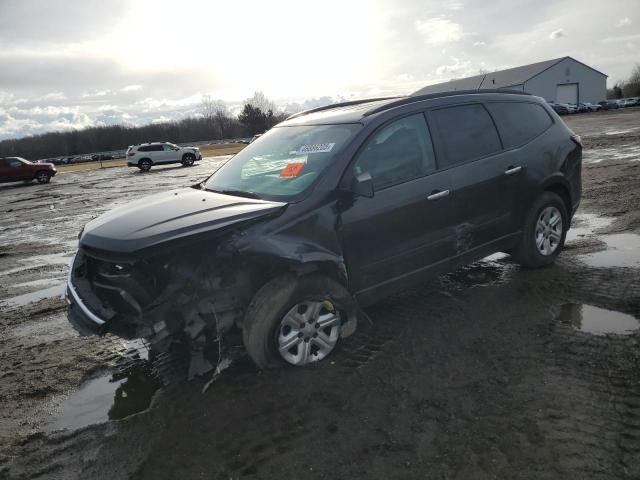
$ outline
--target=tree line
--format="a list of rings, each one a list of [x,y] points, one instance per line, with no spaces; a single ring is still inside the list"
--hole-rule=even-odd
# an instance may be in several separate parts
[[[71,156],[79,154],[120,150],[135,144],[157,141],[167,141],[175,143],[185,143],[206,140],[218,140],[249,137],[267,130],[286,118],[288,114],[277,111],[275,105],[260,92],[256,92],[253,97],[245,102],[243,109],[238,116],[234,116],[229,112],[225,102],[204,96],[197,115],[179,120],[138,126],[128,126],[120,125],[88,127],[80,130],[59,131],[0,141],[0,156],[19,156],[31,159]]]
[[[626,81],[618,81],[612,88],[607,90],[607,99],[616,99],[632,97],[640,97],[640,64],[636,64],[632,70],[630,75]]]

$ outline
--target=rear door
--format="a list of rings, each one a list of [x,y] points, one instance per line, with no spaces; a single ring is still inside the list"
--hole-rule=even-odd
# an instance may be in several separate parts
[[[0,158],[0,181],[10,181],[10,171],[8,159],[4,158]]]
[[[553,124],[553,120],[547,111],[542,105],[532,102],[520,101],[512,102],[487,102],[485,105],[490,113],[498,129],[504,148],[503,158],[508,159],[506,173],[516,168],[520,169],[513,174],[504,176],[505,201],[510,201],[515,206],[511,210],[512,214],[508,221],[507,230],[511,232],[521,229],[528,206],[530,196],[526,193],[532,188],[527,183],[527,175],[538,169],[544,168],[545,159],[553,158],[554,154],[552,150],[553,143],[538,140]]]
[[[341,214],[343,247],[348,268],[351,289],[357,292],[366,292],[385,285],[401,277],[424,270],[427,266],[448,258],[452,253],[451,194],[452,183],[450,173],[437,171],[432,142],[423,112],[395,120],[382,127],[370,137],[360,150],[352,167],[354,175],[368,173],[372,176],[375,193],[373,198],[357,197]]]
[[[460,207],[455,227],[455,249],[457,254],[479,247],[510,233],[510,223],[522,170],[517,153],[511,152],[503,152],[501,141],[493,121],[486,108],[480,102],[446,107],[434,110],[429,113],[430,122],[438,132],[436,136],[440,159],[443,166],[450,169],[456,201]]]

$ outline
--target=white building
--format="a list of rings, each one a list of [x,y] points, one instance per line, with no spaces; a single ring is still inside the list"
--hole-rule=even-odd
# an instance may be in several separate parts
[[[549,101],[554,101],[560,103],[598,102],[606,99],[606,85],[607,75],[568,56],[560,58],[480,75],[458,79],[425,87],[411,95],[418,95],[448,91],[490,89],[508,89],[521,90],[541,97]]]

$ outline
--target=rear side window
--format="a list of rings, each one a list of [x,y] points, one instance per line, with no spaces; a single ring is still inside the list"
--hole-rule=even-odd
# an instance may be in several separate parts
[[[420,113],[394,121],[375,133],[360,153],[354,165],[354,174],[370,173],[376,191],[423,176],[435,169],[435,158],[433,148],[424,115]]]
[[[533,103],[515,102],[497,102],[495,103],[487,103],[486,106],[494,119],[500,133],[505,148],[510,148],[522,145],[532,140],[546,130],[552,123],[551,118],[542,106]]]
[[[475,104],[473,105],[465,105],[439,109],[432,112],[443,148],[445,158],[440,162],[442,167],[452,166],[486,156],[501,151],[501,144],[495,126],[487,111],[482,105]]]
[[[138,148],[138,152],[145,152],[149,151],[149,147],[145,146],[142,146]]]

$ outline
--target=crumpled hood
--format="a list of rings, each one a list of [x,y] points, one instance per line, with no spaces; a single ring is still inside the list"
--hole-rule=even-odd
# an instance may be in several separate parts
[[[112,252],[129,253],[173,240],[193,235],[222,229],[230,225],[280,212],[286,207],[286,203],[257,200],[215,193],[204,190],[186,188],[152,195],[114,209],[87,223],[80,239],[80,245]]]

